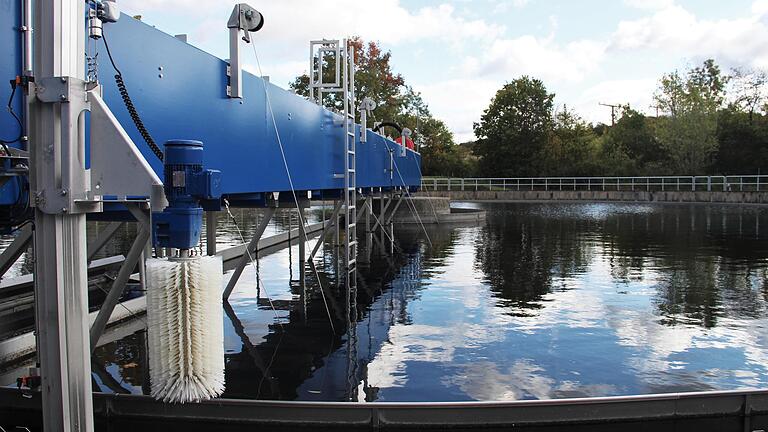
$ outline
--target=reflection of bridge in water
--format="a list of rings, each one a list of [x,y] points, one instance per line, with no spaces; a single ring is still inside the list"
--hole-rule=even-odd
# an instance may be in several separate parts
[[[310,270],[306,288],[297,282],[291,283],[292,300],[271,300],[259,295],[257,302],[259,309],[271,311],[272,307],[281,315],[279,321],[250,332],[238,317],[238,312],[247,315],[252,303],[225,305],[225,310],[242,345],[240,352],[226,354],[226,389],[223,397],[232,398],[294,400],[373,401],[377,399],[377,389],[367,384],[367,367],[388,337],[389,327],[407,321],[406,308],[409,300],[418,295],[424,255],[416,232],[397,238],[397,252],[391,255],[382,253],[376,247],[369,266],[360,269],[356,295],[347,296],[343,286],[339,287],[335,276],[339,258],[329,246],[316,272]],[[316,275],[322,281],[318,285]]]

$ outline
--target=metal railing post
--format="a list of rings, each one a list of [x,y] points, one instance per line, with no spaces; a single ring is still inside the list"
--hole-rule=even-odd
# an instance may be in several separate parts
[[[634,192],[635,190],[635,179],[633,176],[631,179],[631,191]]]
[[[465,181],[465,180],[463,177],[461,180],[461,191],[464,191]]]
[[[665,180],[662,176],[661,181],[661,191],[664,191],[665,189]]]
[[[680,189],[680,180],[679,176],[676,180],[677,184],[677,189],[676,189],[679,193]]]
[[[506,179],[503,179],[503,191],[506,191]]]
[[[448,177],[447,188],[448,191],[451,191],[451,179],[452,178]]]
[[[602,190],[605,191],[605,178],[603,178],[602,181]]]
[[[710,192],[711,192],[711,176],[707,176],[707,191]]]
[[[694,193],[696,190],[696,178],[697,177],[693,176],[691,178],[691,189]]]

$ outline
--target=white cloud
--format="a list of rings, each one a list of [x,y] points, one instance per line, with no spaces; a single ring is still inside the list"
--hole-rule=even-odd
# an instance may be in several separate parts
[[[703,57],[713,57],[721,61],[737,65],[768,66],[768,48],[761,42],[768,37],[768,28],[758,15],[768,10],[765,0],[754,2],[752,10],[759,14],[735,19],[711,20],[701,19],[683,7],[676,5],[671,5],[656,11],[651,15],[640,19],[620,22],[612,37],[611,49],[622,51],[647,50],[657,50],[686,58]]]
[[[674,5],[674,0],[624,0],[624,4],[630,7],[641,9],[663,9]]]
[[[454,133],[457,143],[474,140],[473,122],[480,120],[483,110],[487,108],[492,98],[501,85],[496,80],[476,78],[449,80],[433,83],[413,85],[415,89],[420,92],[428,103],[433,114],[447,123]]]
[[[741,17],[730,19],[703,19],[672,0],[622,0],[625,5],[640,11],[642,18],[620,21],[607,36],[563,40],[555,15],[546,23],[542,22],[542,34],[530,33],[512,35],[504,25],[497,24],[493,17],[514,8],[531,7],[531,0],[490,0],[484,13],[470,13],[446,2],[414,9],[403,0],[338,0],[331,5],[307,0],[283,0],[261,4],[257,7],[265,16],[265,27],[254,38],[266,74],[271,76],[274,83],[285,86],[289,80],[307,70],[307,40],[319,38],[339,38],[352,35],[379,42],[397,58],[403,58],[402,50],[440,50],[437,55],[456,59],[456,66],[436,72],[433,81],[426,82],[424,77],[405,76],[422,93],[433,112],[447,123],[460,141],[473,138],[472,123],[478,120],[496,90],[506,82],[525,74],[539,78],[560,96],[567,95],[561,102],[574,107],[589,121],[606,121],[610,118],[596,102],[622,102],[647,112],[658,75],[679,65],[676,61],[695,61],[712,57],[724,66],[746,66],[768,69],[768,46],[761,42],[768,39],[768,0],[754,0]],[[145,15],[147,20],[170,33],[189,33],[189,42],[222,58],[228,55],[226,21],[235,2],[211,0],[124,0],[121,5],[128,11]],[[617,58],[640,58],[652,58],[656,64],[617,65]],[[160,14],[173,10],[173,20]],[[631,78],[614,79],[631,71]],[[571,17],[559,16],[563,22]],[[608,73],[612,78],[601,81]]]
[[[600,122],[610,125],[610,109],[599,105],[600,103],[613,104],[628,104],[634,109],[641,112],[651,113],[652,97],[657,85],[656,79],[652,78],[645,79],[623,80],[613,80],[601,82],[584,90],[580,97],[574,105],[569,105],[577,111],[585,120],[595,123]],[[570,103],[565,100],[559,102]]]

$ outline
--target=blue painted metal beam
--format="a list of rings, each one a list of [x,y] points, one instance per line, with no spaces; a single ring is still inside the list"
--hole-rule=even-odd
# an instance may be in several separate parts
[[[195,139],[205,142],[205,167],[221,170],[223,174],[222,191],[225,195],[285,192],[291,189],[280,147],[282,145],[294,189],[300,191],[331,191],[343,188],[344,127],[342,117],[247,72],[243,73],[243,99],[233,99],[226,96],[226,62],[124,14],[116,24],[104,25],[115,62],[121,70],[129,92],[146,126],[158,143],[171,139]],[[420,155],[410,150],[401,158],[399,145],[368,130],[368,143],[360,143],[358,125],[357,162],[357,183],[360,188],[405,186],[414,188],[420,185]],[[150,151],[133,125],[112,77],[112,72],[103,43],[99,42],[100,80],[104,88],[104,99],[155,170],[162,176],[162,165]],[[395,169],[390,177],[390,151],[394,152]],[[227,32],[223,16],[221,32]]]
[[[223,172],[222,192],[242,205],[264,202],[266,192],[290,192],[291,188],[280,148],[281,142],[294,190],[313,192],[313,198],[334,196],[343,186],[344,129],[342,117],[247,72],[243,73],[244,98],[240,99],[227,98],[227,62],[124,14],[117,23],[104,26],[114,59],[121,70],[129,92],[145,124],[159,145],[169,139],[195,139],[205,142],[205,166]],[[357,142],[357,183],[360,188],[418,187],[420,183],[420,155],[410,150],[400,158],[399,145],[369,130],[366,144]],[[10,0],[0,4],[0,30],[4,40],[13,42],[0,46],[0,101],[5,105],[10,93],[9,80],[21,73],[21,36],[20,31],[21,1]],[[162,166],[144,142],[132,122],[113,79],[114,72],[108,60],[103,42],[98,41],[99,77],[107,104],[158,174],[162,179]],[[5,139],[18,132],[13,118],[6,113],[0,113],[0,136]],[[390,150],[394,155],[395,170],[390,174]],[[8,189],[0,198],[9,199],[17,195]],[[18,94],[13,105],[21,113],[21,99]],[[221,31],[226,33],[226,17],[222,17]],[[273,110],[268,109],[266,91]]]

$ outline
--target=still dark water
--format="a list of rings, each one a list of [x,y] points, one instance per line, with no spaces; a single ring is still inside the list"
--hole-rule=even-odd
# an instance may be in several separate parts
[[[260,259],[261,282],[253,268],[247,268],[225,311],[226,398],[345,401],[447,401],[541,399],[767,387],[768,379],[768,208],[737,206],[549,203],[545,204],[483,204],[489,215],[483,225],[426,227],[428,236],[418,227],[397,227],[395,254],[374,250],[370,267],[361,270],[363,280],[350,298],[335,285],[333,247],[328,247],[318,261],[318,276],[328,297],[328,314],[315,275],[310,269],[306,287],[290,280],[298,278],[297,246]],[[143,331],[97,350],[95,381],[103,391],[143,393],[148,389]]]

